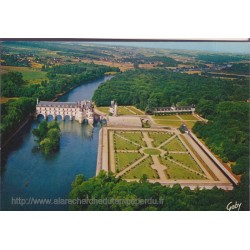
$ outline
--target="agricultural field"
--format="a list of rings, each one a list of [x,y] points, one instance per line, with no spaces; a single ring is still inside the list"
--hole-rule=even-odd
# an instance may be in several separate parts
[[[2,74],[10,72],[18,72],[22,73],[23,77],[23,79],[27,81],[31,84],[32,82],[33,84],[42,83],[40,82],[44,80],[48,80],[48,78],[46,76],[47,73],[42,71],[38,69],[35,69],[27,67],[23,67],[5,66],[1,66],[0,73]]]
[[[19,99],[14,97],[12,98],[0,97],[0,104],[2,104],[8,102],[10,100],[14,100]]]

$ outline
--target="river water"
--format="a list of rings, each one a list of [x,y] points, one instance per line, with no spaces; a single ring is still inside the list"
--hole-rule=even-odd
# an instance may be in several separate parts
[[[3,149],[1,153],[1,210],[68,210],[68,205],[64,204],[64,199],[67,199],[71,188],[71,184],[77,174],[82,174],[87,178],[95,176],[98,145],[98,139],[100,124],[96,124],[93,128],[89,125],[67,120],[63,121],[58,121],[60,126],[61,132],[60,151],[49,157],[45,157],[42,153],[36,150],[36,145],[35,138],[32,134],[32,130],[38,126],[40,119],[29,122],[15,137],[8,146]],[[112,76],[105,76],[104,78],[85,84],[79,86],[68,93],[60,97],[57,101],[77,101],[85,99],[90,100],[96,88],[102,83],[110,79]],[[52,202],[61,204],[34,204],[34,202],[40,202],[35,199],[51,199]],[[50,203],[50,200],[45,201]]]

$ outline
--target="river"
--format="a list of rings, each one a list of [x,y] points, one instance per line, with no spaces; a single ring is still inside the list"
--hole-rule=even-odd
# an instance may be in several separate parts
[[[32,130],[38,126],[40,119],[30,121],[12,140],[1,152],[1,197],[0,204],[1,210],[68,210],[68,204],[33,204],[38,199],[52,199],[43,202],[51,202],[58,203],[60,198],[61,199],[67,199],[71,188],[71,184],[77,174],[82,174],[87,178],[95,176],[98,145],[98,139],[100,124],[96,124],[93,128],[89,125],[67,120],[63,121],[59,120],[61,132],[60,151],[49,157],[45,157],[42,153],[36,150],[36,145],[35,138],[32,134]],[[59,98],[58,101],[77,101],[85,99],[90,100],[96,88],[102,83],[110,79],[113,76],[106,76],[101,79],[85,84],[79,86]],[[60,203],[64,203],[64,201],[60,200]]]

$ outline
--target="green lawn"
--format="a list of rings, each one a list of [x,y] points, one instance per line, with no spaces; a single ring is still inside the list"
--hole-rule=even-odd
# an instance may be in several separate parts
[[[136,132],[130,131],[132,132],[118,132],[116,133],[127,139],[140,145],[144,147],[146,147],[146,143],[142,140],[143,138],[143,136],[141,132],[138,132],[134,131]]]
[[[198,120],[196,117],[191,114],[181,114],[183,115],[178,115],[184,120]]]
[[[142,162],[136,166],[128,172],[123,175],[123,178],[126,179],[139,179],[145,174],[146,174],[148,179],[157,179],[159,178],[157,173],[156,170],[152,169],[151,166],[153,163],[153,162],[151,158],[152,157],[148,157]]]
[[[144,150],[145,153],[151,155],[159,155],[161,153],[158,149],[148,148]]]
[[[141,158],[143,156],[139,153],[131,152],[127,153],[121,152],[117,152],[116,154],[115,152],[116,169],[118,173],[133,163],[137,160]]]
[[[146,114],[144,112],[140,110],[133,106],[127,106],[127,108],[128,108],[134,112],[138,115],[141,115]]]
[[[148,132],[150,139],[151,137],[154,141],[152,142],[155,148],[156,147],[158,146],[170,138],[172,135],[171,133],[163,132]]]
[[[168,143],[164,145],[163,149],[167,151],[175,151],[186,152],[187,150],[178,137],[177,136]]]
[[[169,154],[173,159],[174,160],[181,163],[190,168],[196,171],[203,173],[203,172],[199,166],[190,154]]]
[[[165,120],[156,120],[155,118],[155,122],[160,125],[175,127],[180,127],[182,123],[179,119],[179,121]]]
[[[194,126],[197,121],[185,121],[186,126],[190,129]]]
[[[157,116],[153,115],[152,118],[155,119],[160,120],[158,119],[163,120],[180,120],[179,117],[178,117],[175,115],[159,115]]]
[[[114,133],[114,145],[115,149],[122,150],[138,150],[140,147],[118,136]]]
[[[161,160],[162,164],[166,166],[167,168],[165,171],[165,173],[168,179],[205,179],[202,175],[199,175],[180,166],[176,164],[175,163],[163,158],[161,158]]]
[[[135,114],[126,108],[122,106],[118,106],[118,115],[135,115]]]
[[[94,108],[104,113],[109,114],[109,107],[96,107]]]

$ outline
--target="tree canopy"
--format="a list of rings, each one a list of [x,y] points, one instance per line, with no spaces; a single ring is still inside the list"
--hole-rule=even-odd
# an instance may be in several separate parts
[[[228,203],[237,197],[238,201],[242,202],[241,210],[248,210],[248,203],[241,194],[241,190],[237,188],[231,192],[224,191],[215,187],[211,190],[202,189],[202,190],[197,189],[193,191],[186,187],[182,189],[180,185],[176,184],[172,187],[164,186],[158,183],[150,183],[144,178],[139,182],[128,182],[119,178],[116,178],[112,173],[108,173],[101,171],[98,176],[85,180],[82,175],[78,175],[72,185],[72,190],[69,196],[71,200],[82,200],[82,203],[71,202],[70,210],[109,211],[122,211],[126,210],[139,211],[143,210],[160,211],[199,211],[203,210],[208,211],[225,210]],[[244,188],[248,188],[246,184]]]
[[[243,79],[232,80],[228,80],[212,78],[208,78],[203,76],[191,75],[171,72],[165,69],[158,69],[144,70],[132,70],[119,74],[115,77],[101,85],[98,88],[95,92],[93,98],[97,106],[108,106],[111,100],[116,100],[119,105],[134,105],[139,108],[145,110],[149,110],[158,107],[171,106],[173,103],[179,105],[188,105],[195,104],[199,113],[208,118],[214,114],[216,104],[222,101],[244,101],[248,99],[248,81]]]
[[[43,153],[44,152],[47,155],[52,153],[59,149],[60,143],[60,129],[58,123],[55,121],[49,123],[45,120],[44,120],[39,124],[38,128],[32,130],[33,135],[37,137],[39,145],[39,147]]]

